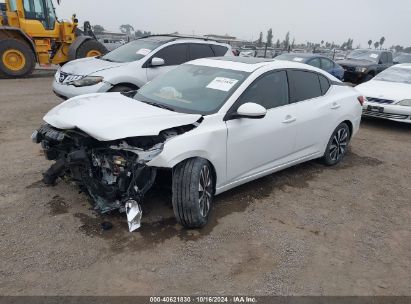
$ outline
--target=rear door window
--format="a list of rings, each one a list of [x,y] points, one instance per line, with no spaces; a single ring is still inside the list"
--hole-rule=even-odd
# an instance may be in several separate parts
[[[190,60],[193,60],[201,58],[214,57],[214,53],[212,49],[209,45],[203,44],[196,44],[192,43],[191,45],[190,43]]]
[[[330,60],[326,58],[321,58],[321,66],[323,70],[329,71],[333,69],[334,67],[334,63]]]
[[[311,72],[307,71],[293,70],[288,70],[288,76],[290,92],[290,102],[293,103],[318,97],[323,95],[321,88],[319,79],[318,74]]]
[[[165,62],[164,66],[180,65],[188,61],[188,45],[186,44],[176,44],[164,48],[158,51],[154,56],[155,57],[162,58]]]
[[[322,68],[321,67],[320,59],[319,58],[315,58],[308,61],[309,66],[310,65],[318,68]]]

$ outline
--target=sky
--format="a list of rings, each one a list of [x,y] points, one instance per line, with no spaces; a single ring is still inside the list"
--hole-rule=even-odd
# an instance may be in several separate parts
[[[130,24],[136,29],[150,31],[154,33],[169,33],[177,31],[181,34],[193,34],[198,35],[211,34],[231,35],[240,39],[251,40],[257,40],[260,32],[264,33],[264,39],[269,28],[273,28],[274,42],[278,39],[284,40],[285,35],[289,30],[291,41],[294,37],[297,43],[314,42],[318,43],[322,40],[339,44],[350,38],[354,39],[353,47],[360,45],[366,48],[368,40],[378,41],[383,35],[386,39],[385,47],[396,45],[411,46],[411,0],[405,0],[263,0],[110,0],[62,0],[60,6],[56,7],[59,18],[68,20],[75,12],[81,24],[87,20],[93,24],[100,24],[108,30],[118,32],[120,24]]]

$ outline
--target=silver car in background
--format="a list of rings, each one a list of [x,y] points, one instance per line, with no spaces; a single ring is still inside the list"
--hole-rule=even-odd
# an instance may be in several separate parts
[[[233,56],[230,46],[213,40],[172,35],[151,35],[128,43],[102,56],[75,60],[68,63],[58,69],[53,82],[53,90],[57,96],[66,99],[85,94],[109,92],[124,92],[138,89],[156,77],[169,71],[175,67],[191,60],[209,57]]]

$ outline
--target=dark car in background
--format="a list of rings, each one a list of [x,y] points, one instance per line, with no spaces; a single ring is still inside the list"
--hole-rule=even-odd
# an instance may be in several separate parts
[[[393,60],[394,64],[411,63],[411,54],[409,53],[399,53]]]
[[[284,60],[298,62],[307,64],[321,69],[329,73],[338,79],[343,80],[344,74],[344,69],[338,64],[332,60],[326,57],[317,54],[305,53],[284,53],[274,58],[277,60]]]
[[[344,80],[353,83],[357,84],[365,82],[370,80],[379,73],[389,67],[393,65],[393,57],[391,51],[365,49],[367,50],[358,49],[351,52],[347,55],[346,59],[338,61],[336,62],[343,67],[345,71],[344,76]]]

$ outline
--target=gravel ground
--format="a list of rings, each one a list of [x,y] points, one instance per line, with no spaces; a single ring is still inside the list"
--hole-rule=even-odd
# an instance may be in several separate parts
[[[411,295],[411,126],[387,121],[365,120],[359,133],[352,143],[350,152],[340,165],[330,168],[313,161],[258,180],[223,194],[217,198],[209,225],[201,230],[185,230],[178,225],[173,216],[169,194],[162,190],[153,190],[146,199],[142,228],[137,232],[129,234],[124,215],[99,216],[91,210],[88,198],[73,185],[60,181],[55,187],[45,187],[41,181],[41,174],[50,164],[43,157],[39,146],[30,143],[31,132],[40,125],[42,116],[46,111],[60,102],[50,91],[51,77],[16,80],[0,80],[0,273],[0,295],[117,295],[180,294],[317,295]],[[108,220],[114,224],[113,230],[101,232],[100,223]]]

